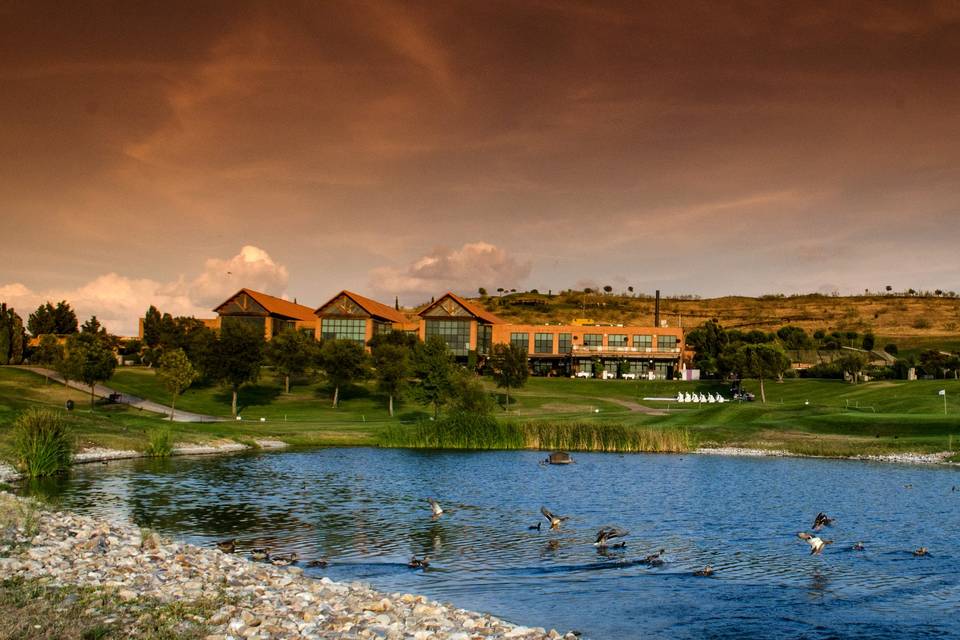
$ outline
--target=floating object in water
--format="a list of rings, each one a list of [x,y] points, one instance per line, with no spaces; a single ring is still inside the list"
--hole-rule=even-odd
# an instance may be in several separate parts
[[[288,554],[281,554],[273,556],[269,559],[271,563],[276,566],[286,566],[297,563],[298,559],[298,555],[295,551]]]
[[[551,452],[546,460],[547,464],[560,465],[572,464],[574,461],[572,457],[568,453],[560,451],[562,452]]]
[[[215,544],[219,550],[225,553],[234,553],[236,545],[236,539],[226,539],[228,540],[217,541]]]
[[[812,535],[804,532],[797,533],[797,537],[807,542],[811,548],[811,555],[816,554],[821,554],[825,546],[833,543],[833,540],[823,540],[817,536]]]
[[[927,548],[922,546],[914,551],[913,550],[913,555],[919,557],[925,556],[929,553]]]
[[[264,547],[252,549],[250,557],[254,560],[269,560],[270,558],[269,550]]]
[[[418,559],[414,555],[408,563],[407,567],[414,569],[426,569],[429,565],[429,556],[424,555],[423,559]]]
[[[693,575],[700,577],[709,577],[713,575],[714,571],[711,565],[707,564],[703,569],[695,571]]]
[[[535,525],[528,526],[528,530],[535,530],[540,531],[541,529],[541,524],[543,524],[539,522]]]
[[[308,561],[305,565],[309,568],[324,568],[328,566],[328,561],[324,558],[319,558],[321,559],[316,559]]]
[[[660,549],[655,553],[647,556],[641,561],[645,564],[652,566],[662,566],[664,563],[662,556],[665,552],[665,549]]]
[[[604,547],[608,546],[608,540],[628,535],[628,531],[620,528],[611,526],[612,527],[603,527],[598,532],[593,546]]]
[[[438,519],[444,512],[444,511],[437,501],[432,497],[428,499],[432,512],[432,519]]]
[[[824,512],[819,512],[815,518],[812,529],[815,531],[821,530],[820,529],[825,526],[832,526],[835,519],[828,517]]]
[[[570,518],[567,516],[559,516],[554,514],[548,509],[545,506],[541,506],[541,512],[544,516],[550,523],[550,529],[559,529],[562,522],[567,520]]]
[[[852,550],[857,551],[862,551],[866,548],[865,547],[862,542],[857,542],[852,546]]]

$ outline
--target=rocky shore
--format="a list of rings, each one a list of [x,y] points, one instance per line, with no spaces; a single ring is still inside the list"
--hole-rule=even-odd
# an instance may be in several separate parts
[[[956,453],[949,451],[929,454],[907,453],[876,455],[863,455],[838,457],[834,459],[855,460],[908,464],[953,464],[946,461]],[[721,455],[755,457],[792,457],[823,458],[826,456],[814,456],[789,452],[784,450],[776,450],[736,447],[701,447],[694,453],[705,455]]]
[[[167,540],[139,527],[39,508],[33,501],[0,492],[0,581],[27,581],[47,587],[77,587],[105,592],[123,607],[135,608],[141,602],[178,603],[204,602],[183,622],[194,626],[205,640],[239,640],[243,638],[380,638],[397,639],[564,638],[559,632],[513,625],[489,615],[467,611],[410,594],[383,594],[362,583],[342,583],[305,577],[298,567],[279,568],[222,552]],[[138,624],[147,615],[139,613]]]

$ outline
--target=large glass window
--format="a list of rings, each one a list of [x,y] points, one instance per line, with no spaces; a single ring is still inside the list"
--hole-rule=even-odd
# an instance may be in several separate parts
[[[467,356],[470,349],[470,320],[433,319],[429,317],[425,322],[425,336],[428,340],[431,336],[440,336],[446,343],[448,348],[453,355],[460,356]]]
[[[288,329],[294,329],[296,326],[296,322],[292,320],[286,320],[282,319],[274,318],[272,322],[272,335],[275,336],[281,332]]]
[[[478,323],[477,328],[477,352],[482,355],[489,355],[492,343],[492,325],[482,324]]]
[[[511,344],[517,346],[525,352],[529,352],[529,333],[511,333],[511,338],[510,340]]]
[[[553,354],[554,337],[552,333],[535,333],[535,343],[534,345],[535,353],[548,354]]]
[[[609,334],[608,337],[608,347],[627,347],[627,334]]]
[[[366,319],[324,318],[321,321],[321,335],[324,340],[336,339],[351,340],[362,344],[365,343],[366,333]]]
[[[571,352],[572,334],[568,333],[560,333],[558,336],[558,352],[562,354]]]
[[[593,347],[598,347],[602,346],[603,336],[602,334],[584,334],[583,338],[583,342],[584,346]]]
[[[652,335],[633,335],[633,347],[644,350],[652,347]]]
[[[299,329],[299,332],[308,337],[312,340],[315,338],[315,329],[311,327],[310,328],[304,327]]]
[[[381,321],[374,321],[374,334],[390,334],[393,330],[393,323],[389,322]]]
[[[674,351],[677,345],[677,337],[671,335],[669,336],[658,336],[657,341],[657,346],[659,351]]]

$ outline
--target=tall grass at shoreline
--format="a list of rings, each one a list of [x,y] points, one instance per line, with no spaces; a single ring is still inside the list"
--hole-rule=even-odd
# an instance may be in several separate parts
[[[165,458],[171,455],[173,448],[173,437],[170,428],[165,426],[161,426],[148,431],[148,443],[144,452],[146,456],[150,457]]]
[[[12,444],[17,463],[22,473],[28,477],[40,477],[56,474],[69,468],[72,457],[72,439],[67,421],[61,412],[46,409],[32,408],[22,413],[13,424]]]
[[[615,423],[534,421],[525,422],[499,421],[492,417],[463,414],[455,414],[436,421],[422,421],[414,425],[392,425],[384,429],[379,438],[380,446],[404,448],[467,449],[534,449],[580,451],[681,453],[693,449],[692,438],[686,428],[629,426]]]

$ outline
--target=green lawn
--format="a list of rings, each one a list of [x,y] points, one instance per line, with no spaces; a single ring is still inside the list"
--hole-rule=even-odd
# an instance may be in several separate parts
[[[854,386],[837,380],[796,379],[766,383],[767,402],[692,405],[643,400],[647,397],[675,397],[678,391],[720,392],[729,397],[727,385],[714,382],[614,381],[532,377],[523,389],[511,391],[510,412],[504,411],[504,393],[485,381],[500,402],[499,417],[512,420],[609,422],[630,426],[685,426],[699,444],[736,445],[832,455],[913,451],[928,452],[960,449],[960,381],[878,381]],[[173,424],[176,441],[232,439],[247,443],[258,437],[278,438],[295,445],[374,444],[381,429],[388,424],[411,423],[430,415],[429,409],[408,401],[399,403],[397,418],[388,417],[385,396],[366,383],[343,391],[340,409],[330,407],[330,390],[317,382],[302,381],[283,395],[281,382],[266,370],[258,383],[240,390],[241,423],[232,420],[209,424]],[[161,417],[117,406],[89,409],[87,397],[25,371],[0,367],[0,450],[9,442],[9,425],[20,410],[35,404],[61,407],[67,398],[73,398],[78,407],[71,415],[81,444],[143,449],[147,431],[164,423]],[[151,369],[129,367],[117,370],[109,386],[166,404],[170,400]],[[220,387],[201,387],[188,390],[178,401],[177,408],[217,416],[229,416],[230,395]],[[943,412],[943,398],[936,393],[942,388],[947,390],[947,416]],[[745,387],[759,396],[757,382],[747,380]]]

